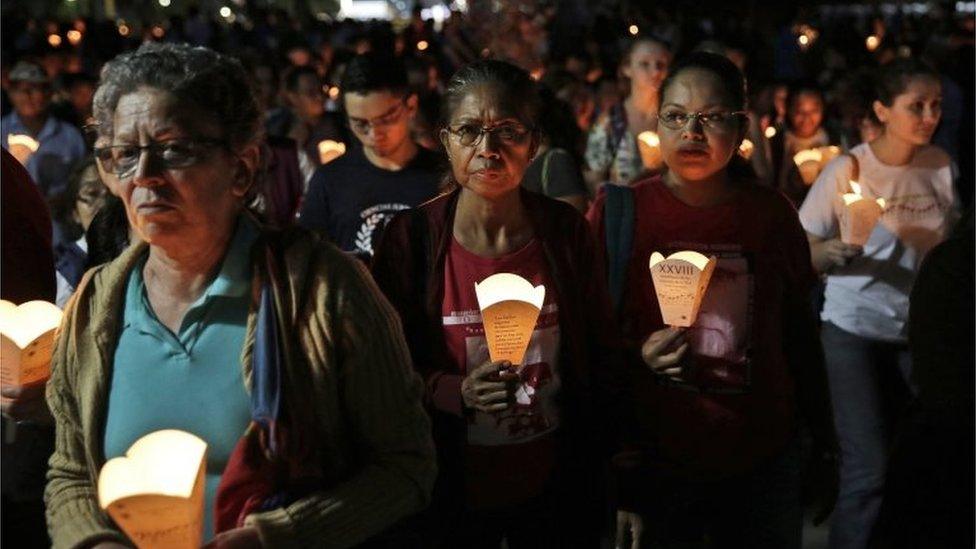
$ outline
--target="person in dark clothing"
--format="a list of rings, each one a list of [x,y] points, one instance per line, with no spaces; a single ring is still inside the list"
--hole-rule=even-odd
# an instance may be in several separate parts
[[[976,459],[974,447],[974,358],[976,354],[973,336],[976,326],[974,322],[974,218],[971,208],[947,240],[930,251],[920,268],[911,294],[909,332],[909,343],[913,364],[912,376],[918,390],[902,429],[895,439],[889,462],[887,483],[872,546],[886,548],[973,547],[976,538],[972,518],[975,510],[973,464]]]
[[[50,547],[44,516],[43,493],[47,460],[53,450],[54,431],[50,414],[44,401],[44,385],[3,387],[2,462],[0,469],[0,491],[2,495],[2,544],[32,549]],[[6,149],[0,149],[0,166],[2,237],[0,268],[0,298],[18,304],[33,300],[54,301],[56,292],[54,259],[51,244],[52,232],[51,219],[40,191],[22,165]]]
[[[718,547],[800,548],[802,530],[800,428],[805,423],[821,451],[832,454],[836,448],[822,357],[807,296],[815,279],[802,227],[785,196],[737,173],[744,161],[735,154],[747,130],[744,76],[726,57],[698,51],[679,61],[662,85],[659,132],[666,173],[625,188],[606,188],[588,214],[611,270],[620,265],[618,317],[623,338],[635,367],[631,369],[638,430],[630,454],[618,456],[618,547],[628,538],[642,546],[706,547],[706,537]],[[691,326],[667,326],[648,266],[653,253],[669,255],[690,250],[716,259],[714,271]],[[610,245],[619,213],[610,208],[614,198],[629,197],[632,218],[629,248]]]
[[[299,223],[307,228],[323,232],[341,249],[367,260],[372,257],[374,246],[387,222],[399,211],[414,207],[434,197],[438,192],[443,171],[441,156],[418,145],[410,136],[410,122],[417,110],[417,96],[409,92],[406,72],[401,62],[380,55],[366,54],[355,58],[349,62],[342,80],[343,101],[350,126],[359,143],[338,158],[316,170],[303,203]]]
[[[504,538],[510,547],[597,547],[605,521],[602,464],[611,451],[621,398],[615,382],[616,348],[604,278],[585,219],[568,205],[521,188],[519,183],[538,145],[537,115],[540,104],[528,73],[501,61],[478,61],[453,75],[446,92],[444,129],[439,134],[451,160],[453,191],[393,219],[372,262],[374,279],[401,316],[414,366],[425,380],[427,408],[432,418],[434,438],[439,454],[439,475],[430,512],[429,547],[498,547]],[[522,364],[491,360],[474,284],[501,272],[517,274],[535,286],[545,286],[544,300]]]

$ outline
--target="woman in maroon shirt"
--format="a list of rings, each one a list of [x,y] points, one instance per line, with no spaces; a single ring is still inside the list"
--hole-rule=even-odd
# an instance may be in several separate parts
[[[610,371],[613,359],[610,311],[603,276],[586,220],[567,204],[523,190],[519,183],[538,146],[537,115],[540,103],[533,82],[523,70],[501,61],[481,61],[461,69],[450,81],[445,98],[445,122],[440,135],[451,162],[450,177],[454,190],[392,220],[374,257],[373,276],[401,316],[414,365],[426,381],[427,401],[439,455],[439,477],[430,514],[433,527],[427,547],[498,547],[504,538],[510,547],[597,547],[604,515],[601,461],[610,451],[611,432],[618,422],[606,418],[621,400],[613,395]],[[522,365],[490,361],[474,285],[499,271],[513,273],[545,288],[546,296]]]
[[[806,240],[794,209],[781,193],[755,184],[736,151],[747,129],[744,76],[725,57],[698,52],[679,62],[662,86],[659,132],[666,173],[624,190],[612,189],[599,197],[588,216],[608,248],[611,265],[627,252],[621,279],[618,313],[623,335],[638,365],[631,386],[635,395],[639,434],[634,451],[619,462],[631,462],[622,472],[617,531],[641,539],[641,544],[685,542],[701,543],[706,534],[720,546],[799,548],[802,525],[797,427],[800,415],[808,421],[817,441],[828,450],[834,447],[822,360],[808,299],[813,279]],[[664,326],[648,266],[653,251],[667,255],[684,250],[695,251],[718,260],[695,323],[688,329]],[[624,252],[607,233],[622,230],[618,212],[606,210],[610,193],[624,193],[633,210],[631,244]]]

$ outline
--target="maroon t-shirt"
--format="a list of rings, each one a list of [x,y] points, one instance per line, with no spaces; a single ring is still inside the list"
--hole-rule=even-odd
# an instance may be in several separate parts
[[[635,218],[634,236],[621,310],[621,329],[630,346],[637,350],[649,334],[664,327],[648,263],[653,251],[666,255],[689,249],[718,259],[695,322],[687,333],[690,346],[684,364],[683,383],[656,379],[642,363],[636,370],[637,414],[644,441],[656,448],[654,457],[688,475],[708,477],[743,472],[780,450],[793,434],[795,417],[794,379],[786,360],[783,337],[792,316],[785,301],[788,295],[804,297],[790,302],[805,302],[813,275],[804,235],[794,209],[780,193],[753,185],[743,185],[731,201],[712,207],[692,207],[678,200],[659,177],[633,186]],[[603,242],[603,196],[599,197],[588,216]]]
[[[543,284],[547,289],[543,305],[519,372],[521,381],[516,392],[516,403],[505,411],[494,413],[473,412],[469,414],[465,452],[465,492],[467,503],[471,508],[495,508],[519,502],[540,494],[550,475],[555,457],[554,435],[559,423],[555,398],[560,386],[558,364],[560,337],[557,305],[541,243],[536,239],[515,252],[494,259],[476,256],[453,239],[447,254],[444,274],[443,329],[449,353],[460,375],[489,361],[489,353],[474,285],[496,273],[514,273],[524,278],[536,286]]]

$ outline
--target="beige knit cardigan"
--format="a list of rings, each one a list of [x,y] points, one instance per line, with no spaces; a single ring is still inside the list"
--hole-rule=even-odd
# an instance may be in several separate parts
[[[380,293],[363,267],[330,245],[319,243],[303,234],[281,245],[282,282],[273,289],[293,327],[299,350],[304,356],[302,371],[292,373],[311,394],[318,431],[315,441],[325,488],[282,508],[249,516],[246,523],[255,526],[265,547],[347,547],[360,543],[400,519],[426,507],[437,471],[428,418],[421,405],[422,383],[411,366],[398,316]],[[127,277],[149,248],[141,243],[128,248],[117,260],[87,272],[68,306],[54,352],[47,399],[57,424],[56,447],[51,459],[45,496],[49,532],[55,549],[85,547],[102,540],[127,541],[97,504],[97,477],[105,459],[103,453],[104,430],[115,346],[119,338]],[[240,363],[246,387],[250,388],[250,358],[255,337],[256,311],[252,304]],[[262,258],[265,239],[285,237],[265,234],[252,251],[252,258]]]

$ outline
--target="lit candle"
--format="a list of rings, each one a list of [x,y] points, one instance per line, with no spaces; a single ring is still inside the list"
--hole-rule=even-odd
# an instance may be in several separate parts
[[[767,139],[771,139],[776,136],[777,132],[775,126],[771,125],[764,130],[764,134]]]
[[[741,156],[747,160],[750,159],[754,151],[754,144],[748,139],[743,139],[743,140],[739,147],[738,151]]]
[[[660,149],[660,138],[654,131],[643,131],[638,136],[638,141],[639,149],[643,165],[645,169],[655,169],[660,167],[662,157]]]
[[[39,147],[39,142],[27,135],[19,134],[8,134],[8,150],[21,164],[26,166],[27,162],[33,153],[37,151]]]
[[[878,48],[880,44],[880,40],[878,36],[874,35],[871,35],[866,38],[865,42],[867,50],[873,52]]]
[[[823,158],[823,152],[819,149],[807,149],[796,153],[793,158],[795,164],[799,170],[803,182],[807,185],[811,185],[816,179],[820,172]]]
[[[344,143],[331,140],[324,140],[318,143],[318,149],[320,156],[320,163],[324,165],[341,156],[346,152],[346,147]]]
[[[863,196],[861,192],[861,187],[857,182],[852,180],[850,184],[852,192],[840,194],[843,205],[839,216],[841,239],[844,243],[862,246],[866,243],[885,208],[885,201],[881,198],[873,200]]]

